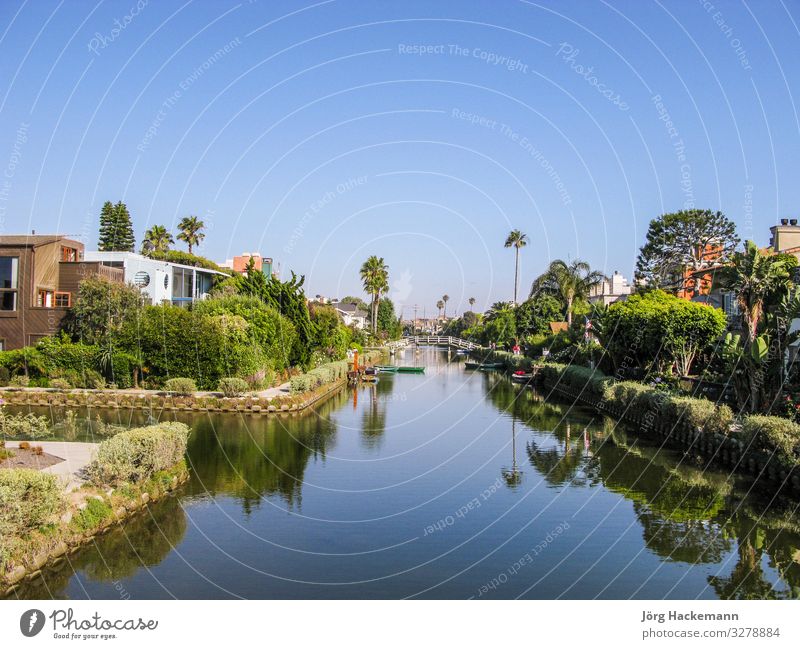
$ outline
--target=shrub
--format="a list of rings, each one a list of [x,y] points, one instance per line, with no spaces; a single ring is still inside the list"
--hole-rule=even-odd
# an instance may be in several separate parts
[[[10,380],[10,373],[7,367],[0,366],[0,386],[7,386]]]
[[[249,387],[246,381],[242,379],[234,377],[221,378],[218,385],[218,390],[223,393],[224,396],[229,397],[238,397],[247,392]]]
[[[65,379],[61,378],[55,378],[51,379],[49,383],[51,388],[54,388],[60,390],[67,390],[72,388],[70,382]]]
[[[16,375],[11,377],[9,381],[9,385],[13,387],[28,387],[30,383],[30,378],[26,375]]]
[[[24,441],[19,443],[19,449],[24,450],[30,449],[30,443],[26,441]]]
[[[664,417],[669,421],[670,425],[693,430],[701,430],[707,433],[718,433],[727,435],[734,419],[732,410],[726,405],[717,406],[707,399],[675,396],[669,396],[663,400],[663,404],[661,410]]]
[[[37,445],[37,446],[32,447],[31,450],[34,455],[39,456],[43,455],[44,451],[42,446]]]
[[[197,391],[197,385],[193,379],[180,377],[181,378],[176,378],[168,379],[165,383],[165,390],[168,392],[184,395],[189,395]]]
[[[577,365],[570,365],[563,370],[562,377],[562,381],[567,385],[574,389],[586,391],[597,396],[603,396],[605,392],[605,388],[612,380],[597,369],[593,369]]]
[[[151,426],[122,432],[108,440],[101,442],[96,457],[87,467],[86,472],[94,484],[115,486],[128,482],[140,482],[149,478],[158,472],[169,469],[182,460],[185,453],[189,434],[188,425],[176,422],[166,422]]]
[[[348,361],[335,361],[333,362],[324,364],[306,373],[290,378],[290,389],[292,393],[297,393],[309,391],[328,383],[331,383],[346,376],[348,369]]]
[[[756,450],[777,456],[780,462],[787,466],[793,466],[797,464],[800,457],[800,425],[782,417],[757,415],[750,415],[744,419],[741,429],[736,436]]]
[[[7,459],[12,458],[16,455],[13,451],[0,447],[0,461],[6,460]]]
[[[0,472],[0,536],[20,536],[47,523],[62,510],[64,503],[61,488],[55,476],[30,469],[5,469]]]

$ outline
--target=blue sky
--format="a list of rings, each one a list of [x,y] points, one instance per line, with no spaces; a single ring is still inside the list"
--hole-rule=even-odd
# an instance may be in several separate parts
[[[737,222],[741,236],[766,245],[770,226],[780,218],[800,216],[800,120],[795,89],[800,87],[800,5],[796,2],[627,1],[623,2],[366,2],[171,1],[73,2],[4,0],[0,6],[0,166],[0,231],[57,231],[81,236],[89,247],[95,246],[98,212],[104,200],[124,200],[131,210],[138,239],[150,224],[174,225],[185,214],[199,215],[210,226],[201,253],[217,260],[254,249],[276,259],[284,276],[292,269],[307,276],[307,293],[337,296],[359,292],[358,266],[370,253],[383,256],[391,268],[393,298],[410,314],[413,303],[431,314],[440,295],[450,294],[450,309],[463,310],[472,295],[481,309],[513,292],[513,253],[501,246],[509,229],[521,228],[531,241],[522,254],[522,292],[553,258],[583,258],[599,269],[630,275],[650,218],[686,207],[720,209]]]

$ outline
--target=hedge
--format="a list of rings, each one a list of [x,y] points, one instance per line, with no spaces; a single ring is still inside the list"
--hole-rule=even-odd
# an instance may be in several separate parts
[[[348,361],[342,360],[324,364],[306,373],[290,378],[290,388],[292,393],[299,393],[313,390],[321,386],[346,377],[348,369]]]
[[[249,385],[245,380],[235,377],[226,377],[219,380],[218,391],[222,392],[225,397],[237,397],[241,396],[249,390]]]
[[[180,377],[176,377],[167,380],[164,385],[165,391],[182,395],[190,395],[197,392],[197,386],[194,380],[190,378]]]
[[[753,450],[763,452],[776,457],[783,466],[792,467],[800,464],[800,425],[782,417],[757,415],[750,415],[744,419],[740,430],[735,432],[735,436],[746,444]]]
[[[64,505],[61,488],[56,476],[31,469],[5,469],[0,472],[0,537],[18,537],[47,523],[63,509]]]
[[[100,444],[95,459],[85,468],[89,477],[97,486],[116,486],[128,482],[135,483],[150,478],[157,472],[170,469],[183,459],[186,449],[190,430],[186,424],[175,422],[166,422],[154,425],[122,432]]]

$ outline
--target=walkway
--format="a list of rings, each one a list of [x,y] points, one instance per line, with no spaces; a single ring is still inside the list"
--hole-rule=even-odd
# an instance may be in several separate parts
[[[64,460],[63,461],[46,468],[41,472],[55,474],[64,485],[66,493],[73,491],[86,482],[82,474],[85,467],[90,463],[99,444],[95,443],[55,441],[43,442],[35,441],[30,444],[37,446],[41,446],[44,452]],[[5,444],[7,448],[18,448],[19,442],[9,441]]]

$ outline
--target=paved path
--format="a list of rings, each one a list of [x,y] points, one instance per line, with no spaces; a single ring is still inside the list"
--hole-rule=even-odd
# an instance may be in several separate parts
[[[86,481],[81,476],[82,470],[91,460],[98,445],[97,443],[72,442],[57,441],[43,442],[35,441],[32,445],[41,446],[46,453],[63,459],[63,461],[46,468],[42,472],[54,474],[62,481],[65,487],[65,491],[70,492],[80,487]],[[17,448],[19,443],[10,441],[5,444],[7,448]]]

